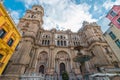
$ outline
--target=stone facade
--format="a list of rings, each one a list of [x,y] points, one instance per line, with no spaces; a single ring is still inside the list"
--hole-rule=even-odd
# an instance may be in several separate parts
[[[109,46],[103,37],[103,34],[99,26],[95,23],[93,23],[83,22],[83,27],[75,33],[69,30],[64,31],[60,31],[55,29],[48,30],[44,30],[42,27],[43,22],[42,18],[44,14],[44,11],[42,7],[38,5],[34,5],[31,10],[27,10],[27,11],[24,17],[20,19],[18,26],[20,28],[22,35],[22,39],[19,44],[6,69],[3,75],[2,80],[7,80],[7,77],[9,78],[8,80],[19,80],[20,75],[32,73],[41,73],[45,74],[46,78],[48,77],[48,80],[50,79],[49,76],[53,77],[54,79],[52,80],[56,80],[58,79],[60,80],[60,76],[62,72],[63,71],[67,71],[68,74],[70,78],[70,80],[77,80],[77,78],[82,79],[83,71],[85,73],[89,72],[89,74],[95,73],[96,72],[100,72],[102,69],[102,67],[113,67],[112,62],[117,60],[114,54]],[[73,49],[75,48],[73,47],[81,45],[85,48],[82,49],[82,53],[85,54],[92,56],[91,60],[86,62],[83,68],[82,69],[82,64],[73,62],[73,58],[77,55],[77,51]]]

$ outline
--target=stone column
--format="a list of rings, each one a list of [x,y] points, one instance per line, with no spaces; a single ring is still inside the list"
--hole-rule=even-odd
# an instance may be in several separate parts
[[[59,63],[57,58],[55,65],[56,63],[56,71],[58,75],[59,73]]]
[[[54,57],[53,52],[53,48],[50,46],[48,58],[49,58],[49,59],[48,63],[49,61],[48,65],[49,63],[48,70],[51,75],[52,74],[54,73]]]
[[[71,60],[72,58],[71,63],[71,68],[74,69],[76,68],[76,64],[73,60],[74,56],[75,57],[74,53],[75,55],[74,51],[73,46],[70,50],[71,54]]]
[[[71,71],[70,59],[69,57],[66,61],[66,67],[69,74]]]
[[[33,55],[32,56],[30,66],[31,72],[36,72],[36,70],[34,70],[38,67],[37,66],[36,64],[38,60],[37,56],[38,58],[37,49],[38,48],[34,48],[32,52]]]

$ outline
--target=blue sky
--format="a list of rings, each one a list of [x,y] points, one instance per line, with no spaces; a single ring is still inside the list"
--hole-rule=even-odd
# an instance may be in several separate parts
[[[70,29],[74,32],[78,31],[81,28],[83,20],[84,21],[93,22],[97,22],[101,27],[103,32],[105,32],[108,27],[109,26],[107,26],[110,21],[104,17],[106,16],[106,15],[113,5],[118,5],[120,4],[120,0],[4,0],[4,5],[10,13],[12,17],[16,23],[16,24],[18,23],[20,18],[22,18],[25,13],[25,12],[27,9],[31,9],[32,5],[36,4],[38,5],[42,5],[43,8],[45,13],[43,18],[44,22],[43,26],[42,27],[46,29],[50,29],[55,28],[62,30]]]

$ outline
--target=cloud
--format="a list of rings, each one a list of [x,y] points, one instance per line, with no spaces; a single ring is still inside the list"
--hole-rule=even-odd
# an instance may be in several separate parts
[[[97,11],[98,9],[98,8],[95,4],[94,6],[94,11]]]
[[[9,9],[9,12],[11,16],[15,22],[17,24],[18,24],[21,12],[20,10],[17,11]]]
[[[44,21],[43,27],[46,29],[56,28],[56,25],[58,25],[60,29],[63,29],[63,27],[66,31],[66,29],[70,29],[75,32],[80,29],[81,25],[82,27],[82,22],[85,20],[91,22],[95,21],[97,20],[92,18],[92,14],[89,13],[89,9],[92,7],[86,3],[79,4],[79,5],[72,2],[70,1],[72,0],[34,0],[36,1],[30,0],[21,0],[25,5],[26,8],[30,8],[32,6],[30,5],[38,4],[42,5],[44,8],[44,10],[45,14],[43,19]]]
[[[114,1],[114,2],[110,0],[105,0],[107,1],[103,4],[103,8],[104,6],[106,10],[111,9],[113,5],[120,5],[120,0],[118,0]]]

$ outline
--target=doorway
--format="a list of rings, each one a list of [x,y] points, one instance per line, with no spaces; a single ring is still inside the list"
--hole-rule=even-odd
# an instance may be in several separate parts
[[[44,73],[44,66],[42,64],[39,68],[39,73],[45,74]]]
[[[64,63],[60,63],[60,75],[62,75],[62,73],[66,71],[65,68],[65,64]]]

